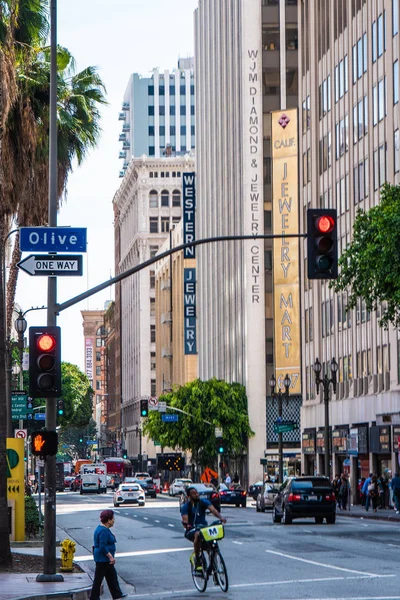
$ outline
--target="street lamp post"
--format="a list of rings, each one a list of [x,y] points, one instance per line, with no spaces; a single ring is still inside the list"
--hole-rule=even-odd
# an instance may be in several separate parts
[[[139,436],[139,471],[141,472],[143,469],[142,450],[142,430],[139,425],[137,425],[135,431],[136,436]]]
[[[319,388],[322,383],[324,395],[324,406],[325,418],[324,435],[325,457],[324,466],[325,476],[330,477],[330,452],[329,419],[329,402],[330,396],[329,392],[330,386],[332,383],[333,392],[336,394],[338,364],[333,357],[330,364],[331,375],[330,379],[327,374],[324,374],[323,378],[320,377],[322,366],[320,362],[317,358],[313,366],[315,377],[315,381],[317,393],[319,393]]]
[[[271,398],[278,398],[278,411],[279,421],[283,420],[282,419],[283,413],[282,402],[284,397],[288,402],[289,398],[289,391],[291,380],[288,374],[286,374],[283,383],[285,390],[283,393],[280,388],[275,393],[276,381],[275,377],[273,374],[269,382],[271,390]],[[279,483],[281,484],[283,481],[283,435],[281,431],[279,431],[278,436],[279,471]]]

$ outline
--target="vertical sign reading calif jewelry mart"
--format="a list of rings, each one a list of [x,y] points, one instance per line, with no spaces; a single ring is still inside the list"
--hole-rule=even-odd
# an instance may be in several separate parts
[[[272,147],[273,169],[273,233],[284,235],[274,240],[274,262],[273,266],[274,280],[275,365],[279,387],[283,387],[282,381],[287,373],[291,378],[291,394],[301,394],[300,359],[301,340],[300,335],[300,292],[299,269],[299,243],[298,238],[285,239],[284,234],[299,234],[298,179],[298,134],[297,109],[272,112]]]

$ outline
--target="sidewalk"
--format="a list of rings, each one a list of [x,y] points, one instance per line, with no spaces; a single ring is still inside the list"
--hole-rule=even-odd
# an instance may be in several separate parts
[[[349,509],[345,510],[337,509],[337,517],[347,517],[378,520],[394,522],[400,522],[400,514],[396,514],[396,511],[392,509],[380,509],[378,508],[376,514],[370,506],[368,513],[361,505],[352,505]]]
[[[6,573],[0,573],[0,596],[1,600],[47,600],[51,598],[59,600],[67,599],[72,600],[87,600],[91,589],[93,573],[87,567],[86,562],[79,565],[86,572],[78,573],[63,573],[64,582],[37,582],[35,573],[20,574]],[[12,551],[24,554],[43,555],[43,547],[18,546],[12,548]],[[82,556],[88,553],[87,549],[82,547],[77,544],[76,549],[76,556]],[[57,527],[57,539],[62,540],[67,537],[64,531]],[[60,548],[58,546],[55,551],[58,559],[60,556]],[[74,561],[79,564],[79,560]]]

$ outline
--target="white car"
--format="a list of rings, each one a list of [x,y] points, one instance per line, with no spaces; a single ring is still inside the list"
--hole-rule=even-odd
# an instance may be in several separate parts
[[[191,479],[176,478],[172,483],[169,489],[169,496],[173,496],[181,494],[185,494],[187,486],[193,483]]]
[[[122,504],[129,504],[127,503],[137,504],[140,506],[145,506],[145,494],[142,488],[139,484],[135,483],[122,483],[116,490],[113,495],[113,499],[114,507],[118,507]]]

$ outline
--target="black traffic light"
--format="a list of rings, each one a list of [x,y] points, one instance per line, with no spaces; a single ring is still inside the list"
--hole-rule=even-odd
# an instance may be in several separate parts
[[[33,455],[40,456],[56,455],[58,450],[58,436],[56,431],[36,431],[31,434],[31,452]]]
[[[45,326],[41,327],[29,327],[29,395],[33,398],[58,398],[61,394],[61,331],[59,327],[53,326]]]
[[[140,416],[143,417],[148,417],[148,400],[146,399],[141,399],[140,402]]]
[[[216,443],[217,453],[220,454],[225,454],[226,452],[226,441],[222,438],[216,438]]]
[[[336,279],[338,276],[338,258],[337,235],[337,213],[336,209],[307,209],[307,219],[308,279]]]
[[[64,414],[64,400],[62,399],[58,399],[57,404],[57,413],[60,417],[61,416]]]
[[[127,449],[122,449],[122,456],[125,460],[126,459],[128,458],[128,454]]]

